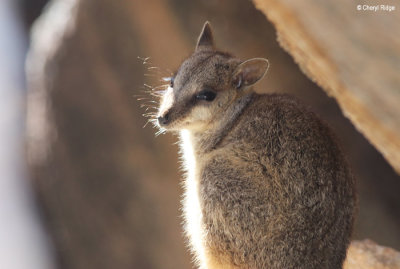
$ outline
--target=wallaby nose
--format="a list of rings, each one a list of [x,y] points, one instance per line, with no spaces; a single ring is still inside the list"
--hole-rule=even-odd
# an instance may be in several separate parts
[[[165,115],[158,117],[158,121],[161,126],[164,125],[168,124],[169,120],[169,113],[166,113]]]

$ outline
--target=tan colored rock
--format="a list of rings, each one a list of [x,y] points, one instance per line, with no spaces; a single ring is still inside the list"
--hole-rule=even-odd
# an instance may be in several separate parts
[[[353,241],[348,249],[347,258],[344,265],[343,269],[400,269],[400,253],[393,249],[388,247],[383,247],[368,239],[361,241]]]
[[[375,1],[369,4],[343,0],[329,0],[325,1],[311,0],[254,0],[255,5],[260,9],[275,26],[281,44],[292,56],[306,74],[323,88],[326,92],[337,100],[343,112],[352,122],[383,155],[399,174],[400,170],[400,30],[400,6],[397,0]],[[376,11],[365,9],[376,7]],[[396,9],[391,11],[386,10],[392,8]]]

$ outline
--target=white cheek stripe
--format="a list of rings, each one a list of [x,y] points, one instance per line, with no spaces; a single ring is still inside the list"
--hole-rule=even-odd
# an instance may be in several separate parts
[[[173,105],[174,101],[173,88],[169,86],[168,87],[162,99],[161,105],[159,109],[158,116],[161,116],[165,114],[165,112],[169,110]]]

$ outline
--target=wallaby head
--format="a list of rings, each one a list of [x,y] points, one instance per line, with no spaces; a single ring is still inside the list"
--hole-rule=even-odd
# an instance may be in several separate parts
[[[212,125],[217,123],[220,117],[236,99],[249,91],[254,84],[264,76],[268,68],[268,60],[261,58],[256,58],[245,61],[242,61],[226,53],[221,52],[215,49],[212,31],[210,24],[206,21],[200,34],[194,53],[182,63],[178,70],[171,79],[169,86],[163,95],[158,113],[158,122],[159,126],[168,130],[180,130],[184,129],[200,131],[207,129]]]

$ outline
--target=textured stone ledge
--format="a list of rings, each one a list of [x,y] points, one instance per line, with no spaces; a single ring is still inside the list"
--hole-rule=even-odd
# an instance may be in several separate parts
[[[308,76],[323,88],[328,94],[336,99],[343,112],[352,122],[355,126],[383,155],[399,174],[400,170],[400,109],[399,105],[400,95],[400,10],[399,2],[394,0],[381,1],[377,0],[372,4],[395,6],[396,10],[391,12],[383,10],[375,11],[362,10],[363,4],[356,1],[336,0],[321,1],[315,0],[254,0],[256,7],[263,12],[276,28],[281,45],[290,53],[304,72]]]
[[[348,250],[347,258],[343,269],[396,269],[400,268],[400,253],[393,249],[388,247],[383,247],[368,239],[361,241],[353,241],[350,246]]]

